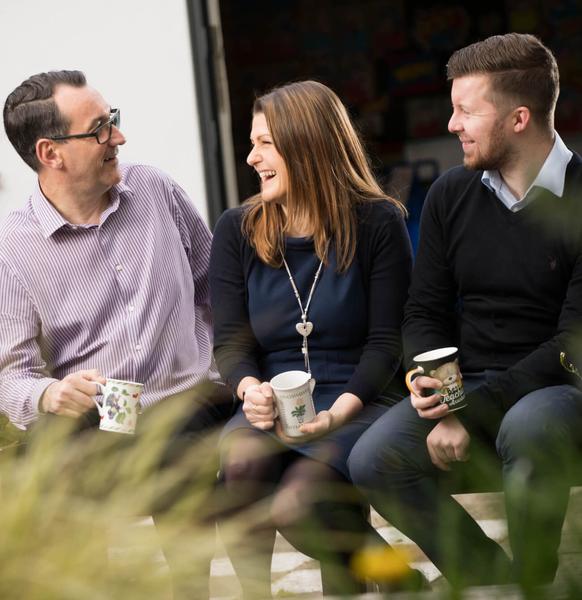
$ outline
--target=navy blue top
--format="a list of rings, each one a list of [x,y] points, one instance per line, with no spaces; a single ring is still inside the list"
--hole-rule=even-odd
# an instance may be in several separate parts
[[[481,180],[483,172],[457,167],[442,175],[431,187],[423,209],[420,240],[404,325],[404,343],[408,362],[417,353],[443,346],[458,345],[461,370],[468,372],[496,371],[496,375],[468,395],[469,406],[458,413],[461,419],[484,422],[496,404],[502,413],[527,394],[537,389],[574,381],[560,365],[560,351],[579,348],[582,319],[582,158],[574,153],[566,171],[564,192],[561,198],[542,188],[534,189],[535,199],[518,212],[509,211]]]
[[[328,263],[323,269],[311,303],[308,318],[315,326],[308,340],[312,373],[318,384],[340,384],[336,393],[351,392],[365,403],[375,400],[392,380],[400,365],[401,353],[400,329],[412,262],[410,244],[403,217],[398,209],[386,201],[366,202],[357,207],[358,227],[356,257],[345,273],[336,273],[335,251],[332,243]],[[301,349],[302,339],[294,327],[300,320],[301,313],[284,267],[276,269],[261,262],[241,232],[241,222],[244,206],[224,212],[215,228],[209,274],[214,326],[214,351],[221,375],[235,391],[242,377],[253,376],[260,380],[268,380],[279,372],[295,369],[305,370]],[[319,263],[311,238],[288,238],[285,255],[304,306]]]
[[[323,267],[314,292],[308,313],[308,319],[314,326],[312,333],[308,336],[309,355],[312,374],[318,384],[314,395],[322,383],[344,383],[348,381],[359,361],[366,340],[367,308],[359,263],[355,260],[345,273],[337,274],[335,250],[330,248],[328,264]],[[258,365],[264,379],[269,380],[278,373],[292,369],[306,370],[301,347],[303,339],[296,329],[296,324],[301,321],[301,312],[286,271],[282,269],[275,269],[257,260],[249,272],[248,287],[250,324],[262,351],[258,357]],[[304,238],[287,238],[285,255],[304,308],[320,261],[315,254],[313,240]]]

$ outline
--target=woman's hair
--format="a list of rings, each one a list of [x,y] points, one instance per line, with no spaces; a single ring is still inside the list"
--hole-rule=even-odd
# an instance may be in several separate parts
[[[356,248],[357,225],[355,207],[359,203],[377,200],[388,200],[405,213],[403,205],[386,195],[375,180],[366,153],[344,106],[335,93],[323,84],[313,81],[302,81],[278,87],[255,100],[253,114],[264,114],[275,147],[285,161],[288,177],[285,204],[287,216],[278,202],[262,202],[260,193],[247,200],[242,226],[243,232],[261,260],[274,267],[281,266],[286,228],[289,221],[309,219],[314,227],[313,237],[316,253],[321,260],[327,260],[326,252],[330,243],[335,243],[338,271],[345,271],[352,262]]]

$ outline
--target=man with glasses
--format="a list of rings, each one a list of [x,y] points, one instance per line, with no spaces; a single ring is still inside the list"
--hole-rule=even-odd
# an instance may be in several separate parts
[[[165,174],[152,167],[118,164],[118,150],[125,142],[118,109],[112,109],[79,71],[58,71],[34,75],[17,87],[6,99],[3,115],[7,136],[22,159],[36,172],[39,181],[25,206],[9,215],[0,231],[0,408],[18,428],[27,429],[36,421],[49,420],[45,413],[75,418],[84,426],[98,423],[94,400],[99,383],[105,383],[105,377],[144,383],[142,402],[145,412],[162,401],[179,398],[191,404],[193,414],[168,450],[168,457],[179,453],[192,440],[230,415],[232,399],[218,380],[213,360],[207,274],[211,234],[183,190]],[[201,399],[199,389],[203,383],[208,394]]]

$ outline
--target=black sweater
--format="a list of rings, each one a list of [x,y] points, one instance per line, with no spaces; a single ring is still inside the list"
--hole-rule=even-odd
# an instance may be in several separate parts
[[[394,206],[384,201],[361,203],[357,208],[358,223],[356,257],[360,264],[368,306],[368,329],[359,364],[343,390],[355,394],[365,403],[375,399],[387,387],[395,393],[403,389],[399,381],[393,381],[401,362],[401,327],[404,303],[406,299],[412,261],[410,244],[402,215]],[[235,391],[242,377],[251,376],[263,380],[259,367],[259,358],[262,351],[249,323],[247,281],[254,262],[258,260],[255,252],[241,232],[241,224],[244,206],[224,212],[215,227],[210,262],[209,276],[214,327],[214,353],[221,376]]]
[[[513,213],[481,182],[482,171],[469,171],[462,167],[455,168],[442,175],[432,186],[427,196],[421,219],[420,242],[404,322],[404,348],[406,365],[410,366],[412,357],[420,352],[439,347],[454,345],[459,347],[461,371],[478,372],[490,369],[498,371],[490,381],[469,396],[469,408],[459,413],[460,418],[483,418],[482,409],[492,401],[503,413],[526,394],[539,388],[573,381],[559,364],[560,351],[570,347],[582,320],[582,159],[575,154],[567,167],[564,193],[562,199],[540,188],[534,190],[536,198],[520,211]]]

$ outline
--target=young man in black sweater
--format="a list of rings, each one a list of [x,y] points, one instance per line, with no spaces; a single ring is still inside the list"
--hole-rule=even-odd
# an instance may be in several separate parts
[[[517,581],[526,587],[551,582],[557,569],[560,534],[568,500],[572,462],[582,446],[582,393],[560,363],[560,352],[571,351],[582,320],[582,158],[568,149],[553,128],[554,111],[559,89],[558,67],[552,54],[535,36],[513,33],[489,38],[455,52],[447,65],[453,108],[448,130],[460,138],[465,164],[447,172],[431,186],[423,210],[419,248],[403,328],[406,367],[411,368],[414,355],[437,348],[457,345],[468,405],[452,413],[435,392],[443,383],[425,375],[412,380],[411,398],[394,407],[365,433],[351,452],[350,474],[378,511],[415,541],[453,584],[464,585]],[[497,456],[502,468],[513,562],[442,487],[443,472],[478,471],[483,465],[483,449]]]

